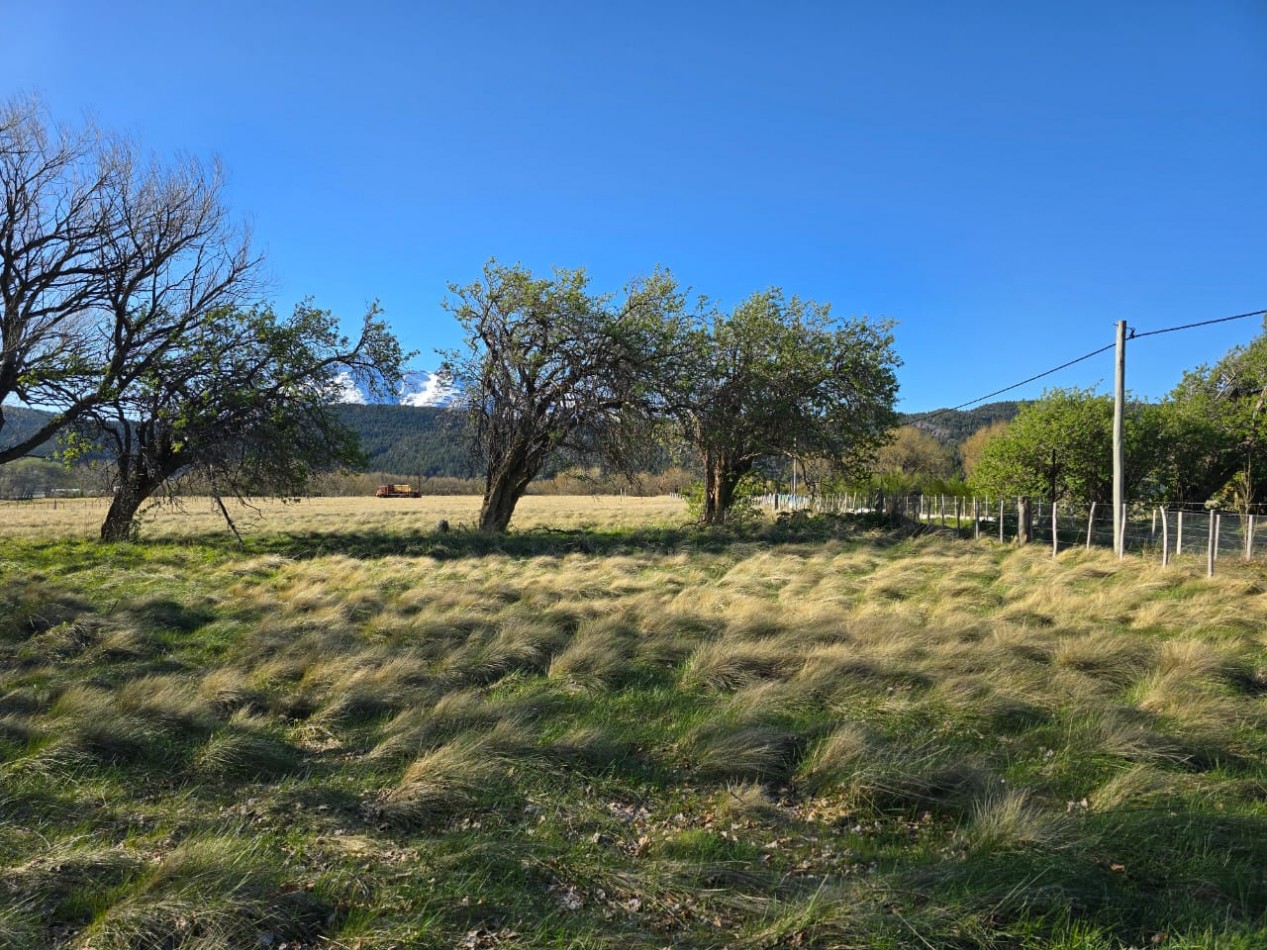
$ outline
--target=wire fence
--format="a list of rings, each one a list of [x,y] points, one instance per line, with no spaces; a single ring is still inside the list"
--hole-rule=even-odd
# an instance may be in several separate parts
[[[769,494],[758,499],[759,506],[777,513],[802,510],[838,514],[880,513],[922,525],[944,529],[961,537],[1048,545],[1054,554],[1074,547],[1114,549],[1113,505],[1056,503],[1024,498],[1001,498],[911,494],[889,495],[879,491],[828,495]],[[1219,560],[1234,559],[1250,560],[1267,558],[1267,531],[1259,530],[1267,516],[1267,505],[1254,505],[1238,511],[1205,508],[1197,505],[1169,506],[1131,505],[1127,510],[1122,539],[1124,551],[1159,559],[1163,564],[1180,555],[1204,558],[1212,575]]]

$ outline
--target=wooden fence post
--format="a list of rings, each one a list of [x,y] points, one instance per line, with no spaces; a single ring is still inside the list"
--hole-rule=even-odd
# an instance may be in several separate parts
[[[1004,501],[1000,498],[999,505],[998,521],[999,531],[999,541],[1002,542],[1005,540],[1004,531]]]
[[[1088,521],[1086,547],[1087,551],[1091,549],[1094,529],[1094,521],[1096,506],[1096,501],[1091,503]]]
[[[973,503],[974,540],[980,540],[980,506],[979,501],[974,495]]]
[[[1162,518],[1162,567],[1168,566],[1169,561],[1168,515],[1163,506],[1159,508]]]
[[[1052,548],[1053,558],[1057,556],[1059,540],[1058,535],[1058,506],[1053,502],[1051,509]]]
[[[1176,543],[1174,551],[1176,557],[1180,556],[1182,552],[1184,517],[1184,512],[1181,507],[1177,513],[1177,528]]]

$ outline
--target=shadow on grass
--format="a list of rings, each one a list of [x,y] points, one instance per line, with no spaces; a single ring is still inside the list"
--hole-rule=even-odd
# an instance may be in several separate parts
[[[502,534],[462,530],[446,532],[363,530],[332,532],[281,533],[246,539],[246,550],[258,554],[275,554],[297,559],[336,555],[371,560],[387,556],[425,556],[446,560],[494,555],[518,558],[578,554],[597,555],[690,552],[722,553],[738,542],[771,545],[808,543],[855,537],[860,531],[877,529],[900,530],[891,522],[871,516],[818,515],[813,517],[787,516],[775,521],[708,528],[696,525],[601,529],[536,528]]]
[[[931,908],[954,908],[960,920],[974,915],[994,928],[1016,926],[1028,919],[1059,920],[1062,914],[1071,914],[1111,935],[1113,946],[1148,946],[1163,943],[1166,934],[1255,934],[1255,947],[1267,914],[1267,879],[1260,856],[1267,851],[1267,820],[1257,816],[1215,815],[1188,810],[1164,811],[1141,809],[1095,817],[1085,829],[1090,835],[1082,846],[1058,850],[1035,848],[983,851],[960,860],[940,861],[907,875],[903,884],[922,894]]]

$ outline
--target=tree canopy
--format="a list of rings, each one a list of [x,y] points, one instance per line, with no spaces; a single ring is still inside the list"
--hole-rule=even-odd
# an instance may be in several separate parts
[[[729,314],[715,313],[692,335],[692,358],[680,367],[673,402],[687,439],[699,453],[705,472],[703,522],[713,524],[724,522],[740,481],[761,458],[783,454],[800,459],[827,459],[840,468],[865,468],[877,448],[886,442],[897,417],[892,408],[897,390],[895,370],[900,362],[892,347],[891,323],[859,319],[838,323],[831,318],[829,307],[772,289],[752,294]]]
[[[621,297],[593,292],[585,270],[556,269],[550,277],[540,278],[518,265],[507,267],[490,260],[477,282],[453,286],[446,305],[466,331],[465,350],[445,353],[444,372],[461,386],[473,425],[476,445],[486,475],[479,529],[505,532],[519,500],[552,454],[564,449],[595,454],[619,464],[635,432],[645,433],[658,400],[656,384],[672,356],[685,302],[670,274],[660,270],[627,286]]]
[[[101,531],[102,540],[121,540],[131,535],[137,510],[146,499],[181,480],[195,479],[216,499],[253,494],[302,495],[315,473],[334,467],[358,465],[362,459],[355,435],[334,416],[332,401],[346,377],[353,375],[385,394],[399,377],[402,355],[397,342],[371,308],[355,341],[340,335],[334,315],[304,302],[283,320],[266,306],[245,310],[221,310],[167,349],[151,371],[111,401],[87,412],[79,425],[93,447],[104,446],[115,467],[115,491]]]

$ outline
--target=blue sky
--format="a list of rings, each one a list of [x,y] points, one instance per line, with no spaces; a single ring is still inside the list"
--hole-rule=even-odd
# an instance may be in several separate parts
[[[832,304],[836,315],[895,318],[903,410],[919,411],[963,402],[1110,342],[1118,318],[1144,330],[1267,307],[1267,4],[1254,0],[1027,3],[572,3],[82,2],[1,0],[0,82],[6,92],[37,92],[59,120],[91,116],[162,154],[220,155],[230,174],[228,198],[265,253],[279,307],[307,296],[353,321],[374,297],[421,368],[435,366],[434,348],[456,345],[459,329],[440,307],[447,282],[472,280],[488,257],[538,268],[585,266],[603,290],[664,264],[685,284],[726,306],[769,284]],[[1163,336],[1130,347],[1128,385],[1141,396],[1160,397],[1185,370],[1255,336],[1261,325],[1253,321]],[[1111,384],[1112,353],[1044,381],[1054,385]]]

